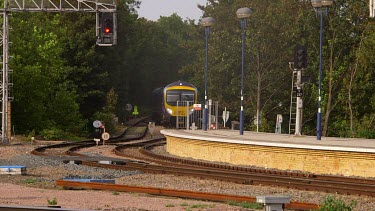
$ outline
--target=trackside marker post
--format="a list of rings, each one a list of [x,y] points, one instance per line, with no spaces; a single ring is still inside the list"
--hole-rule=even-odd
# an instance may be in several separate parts
[[[149,122],[148,127],[149,132],[151,136],[151,138],[152,138],[155,127],[155,122]]]
[[[102,135],[103,143],[103,145],[105,145],[105,141],[109,140],[110,136],[110,134],[106,132],[105,131]]]
[[[95,143],[96,141],[96,145],[98,148],[98,144],[100,141],[100,139],[94,138]]]

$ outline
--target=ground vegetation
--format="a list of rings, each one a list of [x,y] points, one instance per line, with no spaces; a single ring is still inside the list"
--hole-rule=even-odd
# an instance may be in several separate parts
[[[87,136],[92,128],[92,122],[97,118],[104,118],[109,131],[113,130],[113,124],[124,122],[133,117],[132,112],[126,109],[127,104],[138,107],[140,114],[147,114],[151,106],[151,90],[178,80],[192,82],[199,89],[199,101],[203,101],[204,91],[205,53],[205,33],[198,20],[183,19],[176,14],[153,21],[138,17],[136,9],[143,6],[140,0],[119,0],[117,15],[118,45],[111,47],[99,47],[95,45],[95,14],[87,13],[15,13],[10,17],[11,30],[10,39],[13,44],[10,49],[13,88],[12,123],[16,134],[46,134],[58,138],[62,136]],[[258,112],[261,120],[259,131],[274,132],[276,114],[283,114],[282,133],[288,133],[289,110],[292,73],[287,63],[293,61],[294,47],[298,44],[305,45],[308,52],[308,66],[302,73],[311,77],[310,82],[304,84],[303,134],[312,135],[316,134],[316,122],[319,70],[319,19],[309,1],[283,0],[258,0],[248,1],[208,0],[208,5],[197,5],[205,15],[215,18],[215,24],[210,28],[208,71],[208,97],[219,102],[220,108],[231,111],[230,121],[239,119],[241,79],[241,27],[235,11],[242,7],[250,7],[253,13],[247,22],[245,33],[245,64],[244,74],[245,130],[255,130],[253,120]],[[368,0],[336,0],[324,19],[322,104],[324,136],[360,137],[375,138],[375,95],[373,91],[375,87],[375,21],[368,16]]]

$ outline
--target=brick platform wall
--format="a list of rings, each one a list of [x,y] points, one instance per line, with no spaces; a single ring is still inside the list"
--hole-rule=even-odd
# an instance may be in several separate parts
[[[238,165],[251,165],[268,168],[274,168],[282,170],[297,170],[305,172],[309,172],[319,174],[327,174],[351,176],[370,177],[375,177],[375,153],[348,152],[338,151],[316,150],[262,146],[241,144],[236,144],[217,142],[204,141],[180,138],[167,136],[167,151],[172,154],[178,156],[204,160],[225,162]]]

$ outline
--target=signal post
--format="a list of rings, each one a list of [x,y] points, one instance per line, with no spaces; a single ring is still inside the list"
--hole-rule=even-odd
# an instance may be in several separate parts
[[[303,101],[302,96],[303,98],[303,93],[302,84],[303,86],[302,77],[302,73],[303,69],[307,67],[307,54],[306,47],[298,44],[295,48],[294,63],[294,70],[297,71],[296,86],[296,96],[297,100],[296,105],[296,116],[295,133],[296,137],[301,135],[301,123],[302,117]]]
[[[9,94],[12,85],[9,81],[9,73],[11,72],[8,67],[9,63],[9,29],[10,29],[8,20],[10,12],[96,12],[96,34],[97,40],[96,44],[99,46],[112,46],[117,44],[117,35],[116,10],[116,4],[115,0],[98,0],[94,1],[88,0],[56,0],[52,1],[48,0],[40,0],[36,1],[24,0],[4,0],[4,7],[0,9],[0,13],[2,14],[2,29],[0,29],[0,47],[2,44],[2,64],[0,84],[2,105],[1,114],[2,118],[1,133],[1,141],[3,144],[7,144],[11,135],[11,120],[10,116],[11,106],[11,100],[14,98]]]

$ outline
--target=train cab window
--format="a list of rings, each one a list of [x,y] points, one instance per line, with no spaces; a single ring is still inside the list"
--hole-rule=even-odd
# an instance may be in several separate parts
[[[182,91],[181,94],[181,101],[185,101],[194,102],[194,92],[192,91]]]
[[[180,91],[169,90],[171,91],[167,91],[166,96],[166,102],[169,104],[176,104],[178,100],[179,102],[180,100]]]
[[[177,101],[184,102],[188,101],[189,103],[193,103],[195,98],[195,94],[194,91],[186,90],[180,91],[182,90],[168,90],[166,94],[166,100],[167,104],[173,105],[177,105]]]

